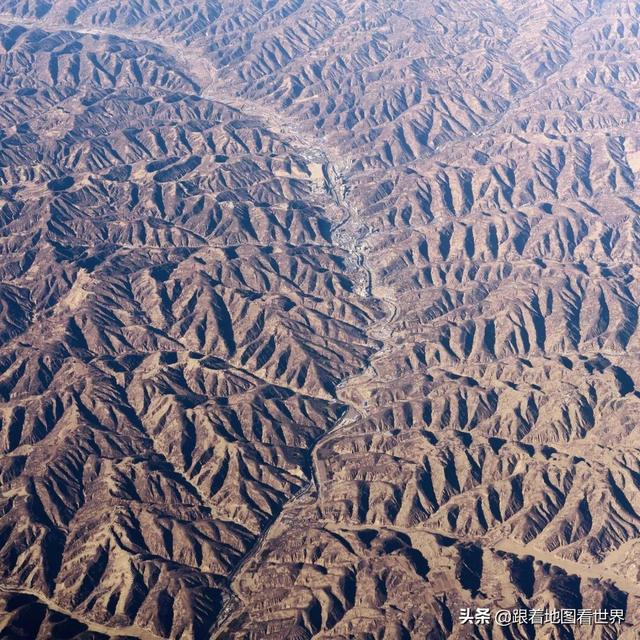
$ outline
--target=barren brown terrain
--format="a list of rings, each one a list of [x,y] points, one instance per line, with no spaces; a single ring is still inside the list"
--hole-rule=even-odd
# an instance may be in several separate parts
[[[484,640],[636,640],[640,630],[640,4],[632,0],[130,0],[0,0],[0,638],[30,640],[203,640],[390,640],[458,638]],[[521,609],[622,609],[625,622],[594,625],[461,625],[460,608]]]

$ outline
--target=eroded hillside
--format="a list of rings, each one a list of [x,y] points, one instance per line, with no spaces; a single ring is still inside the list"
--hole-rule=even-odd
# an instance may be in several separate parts
[[[0,0],[0,638],[392,638],[633,638],[640,627],[640,450],[638,443],[640,210],[639,57],[640,6],[626,0],[419,2],[396,0],[136,2]],[[625,609],[625,624],[474,627],[459,624],[460,607]]]

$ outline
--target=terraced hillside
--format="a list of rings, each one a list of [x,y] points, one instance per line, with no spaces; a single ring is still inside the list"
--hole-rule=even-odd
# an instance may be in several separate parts
[[[640,167],[640,5],[628,0],[512,1],[311,0],[0,1],[0,638],[281,639],[633,639],[640,630],[640,518],[639,371]],[[460,625],[461,607],[624,609],[625,623],[588,626],[515,624],[509,627]]]

